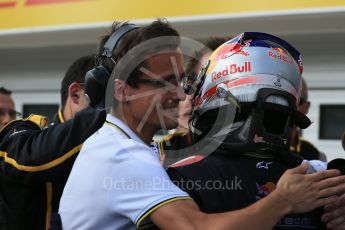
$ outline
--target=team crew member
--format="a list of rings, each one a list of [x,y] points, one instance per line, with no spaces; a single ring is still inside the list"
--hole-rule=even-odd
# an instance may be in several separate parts
[[[32,115],[25,119],[15,121],[6,126],[0,133],[1,142],[0,147],[0,202],[0,229],[13,229],[18,230],[31,229],[40,230],[58,227],[58,223],[56,217],[59,203],[63,188],[73,164],[83,142],[97,130],[101,127],[105,120],[105,111],[100,111],[90,107],[86,109],[88,105],[83,88],[85,73],[94,66],[94,56],[88,56],[79,59],[72,64],[67,71],[61,85],[61,99],[62,108],[54,119],[54,123],[48,128],[47,118],[36,115]],[[52,217],[52,227],[50,222]]]
[[[202,79],[194,98],[195,105],[191,120],[192,130],[200,130],[201,134],[193,133],[194,141],[206,138],[210,138],[210,144],[216,143],[223,134],[222,141],[217,149],[205,158],[198,161],[190,163],[190,158],[171,166],[168,171],[169,176],[194,199],[202,211],[209,213],[216,213],[241,209],[259,201],[275,191],[279,184],[279,179],[285,171],[302,163],[302,159],[289,152],[290,143],[289,138],[290,131],[295,124],[305,129],[311,122],[296,109],[301,81],[302,67],[300,55],[290,44],[274,36],[262,33],[250,33],[244,33],[220,46],[210,57],[209,63],[199,77]],[[289,213],[277,222],[274,229],[325,229],[325,225],[321,222],[322,208],[308,213],[296,214]],[[226,124],[223,119],[217,119],[217,114],[235,108],[236,113],[234,123]],[[200,182],[199,186],[187,186],[184,182]],[[302,194],[296,194],[296,199],[303,198]],[[223,74],[221,78],[215,79],[219,72]],[[196,153],[201,154],[205,149],[198,149]],[[237,104],[233,104],[233,97],[237,99]],[[215,130],[211,130],[212,127],[219,127]]]
[[[7,124],[11,121],[15,119],[16,119],[17,116],[21,114],[16,111],[15,110],[15,105],[12,97],[11,96],[11,91],[3,87],[0,87],[0,130]]]
[[[317,148],[311,143],[302,137],[301,132],[299,128],[295,126],[292,131],[291,145],[290,150],[294,153],[299,155],[305,159],[310,160],[321,160],[326,161],[324,154],[321,154]],[[300,99],[297,109],[302,113],[306,115],[308,114],[310,106],[310,102],[308,99],[308,90],[306,82],[304,78],[302,78],[302,87]],[[323,157],[322,159],[320,158]]]
[[[60,213],[64,229],[133,229],[142,227],[151,221],[162,229],[271,229],[281,217],[291,212],[305,212],[335,200],[329,196],[340,189],[338,183],[343,182],[345,178],[335,177],[340,172],[334,171],[327,171],[310,175],[304,175],[307,169],[305,165],[287,171],[280,180],[276,189],[270,195],[247,208],[237,211],[218,214],[204,214],[187,194],[172,184],[160,163],[158,155],[153,152],[149,146],[154,133],[164,125],[167,129],[176,128],[177,121],[167,117],[177,117],[177,105],[185,96],[179,83],[179,76],[183,76],[183,55],[179,48],[179,34],[164,21],[156,21],[149,25],[133,30],[123,37],[118,47],[113,50],[112,60],[117,64],[114,73],[115,102],[104,126],[86,141],[74,165],[60,201]],[[129,25],[125,24],[114,24],[115,34]],[[139,61],[132,72],[129,66],[140,56]],[[146,113],[149,107],[159,104],[149,111],[149,117]],[[328,188],[331,184],[336,187],[319,190],[320,186]],[[155,48],[149,45],[155,43]]]

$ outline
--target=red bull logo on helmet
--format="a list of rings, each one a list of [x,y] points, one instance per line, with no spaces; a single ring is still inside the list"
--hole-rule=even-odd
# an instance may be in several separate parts
[[[275,59],[278,59],[289,64],[292,64],[292,60],[291,59],[283,49],[279,48],[273,48],[271,49],[273,50],[268,52],[268,56]]]
[[[279,53],[287,55],[287,53],[284,49],[275,47],[270,48],[274,51],[279,52]]]
[[[250,54],[242,49],[243,48],[241,44],[235,43],[231,43],[229,44],[224,44],[223,46],[219,47],[217,51],[216,52],[215,51],[217,60],[220,60],[225,59],[235,54],[241,54],[239,55],[249,56]]]
[[[231,64],[227,65],[225,69],[221,71],[217,72],[215,71],[211,73],[212,82],[213,81],[215,81],[221,78],[226,77],[230,74],[243,73],[247,72],[251,72],[252,68],[252,63],[248,61],[246,61],[243,65]]]
[[[250,55],[249,52],[246,52],[242,50],[240,50],[236,52],[236,54],[240,54],[245,56],[249,56]]]

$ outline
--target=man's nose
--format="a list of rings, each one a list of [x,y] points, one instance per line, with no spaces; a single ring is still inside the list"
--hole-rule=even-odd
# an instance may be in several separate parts
[[[10,122],[12,120],[10,116],[8,115],[10,114],[5,113],[4,115],[0,116],[0,129]]]
[[[182,101],[186,99],[186,95],[183,88],[181,84],[177,84],[176,89],[175,89],[177,100],[178,98],[181,102]]]
[[[4,126],[5,125],[9,123],[11,121],[15,119],[15,118],[12,117],[8,114],[10,113],[4,113],[6,114],[2,117],[1,122]]]

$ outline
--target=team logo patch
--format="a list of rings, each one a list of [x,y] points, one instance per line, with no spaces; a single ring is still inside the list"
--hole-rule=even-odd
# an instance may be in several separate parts
[[[275,190],[276,186],[273,182],[268,182],[263,185],[258,185],[260,184],[256,183],[257,191],[256,200],[259,200],[265,197]]]

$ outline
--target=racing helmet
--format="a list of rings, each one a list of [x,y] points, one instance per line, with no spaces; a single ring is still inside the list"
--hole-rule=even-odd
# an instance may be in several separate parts
[[[203,134],[196,135],[201,137],[210,130],[212,126],[218,125],[219,130],[228,127],[227,136],[225,142],[235,148],[250,150],[263,147],[282,148],[288,149],[289,145],[289,135],[290,129],[294,124],[304,129],[310,125],[310,120],[297,111],[301,86],[303,68],[301,55],[295,48],[285,41],[273,35],[257,32],[245,32],[219,46],[210,56],[209,59],[199,74],[193,85],[189,87],[190,93],[194,93],[193,106],[194,106],[191,119],[191,130],[197,130]],[[222,123],[225,119],[216,119],[220,110],[233,105],[237,106],[235,118],[232,125]]]

